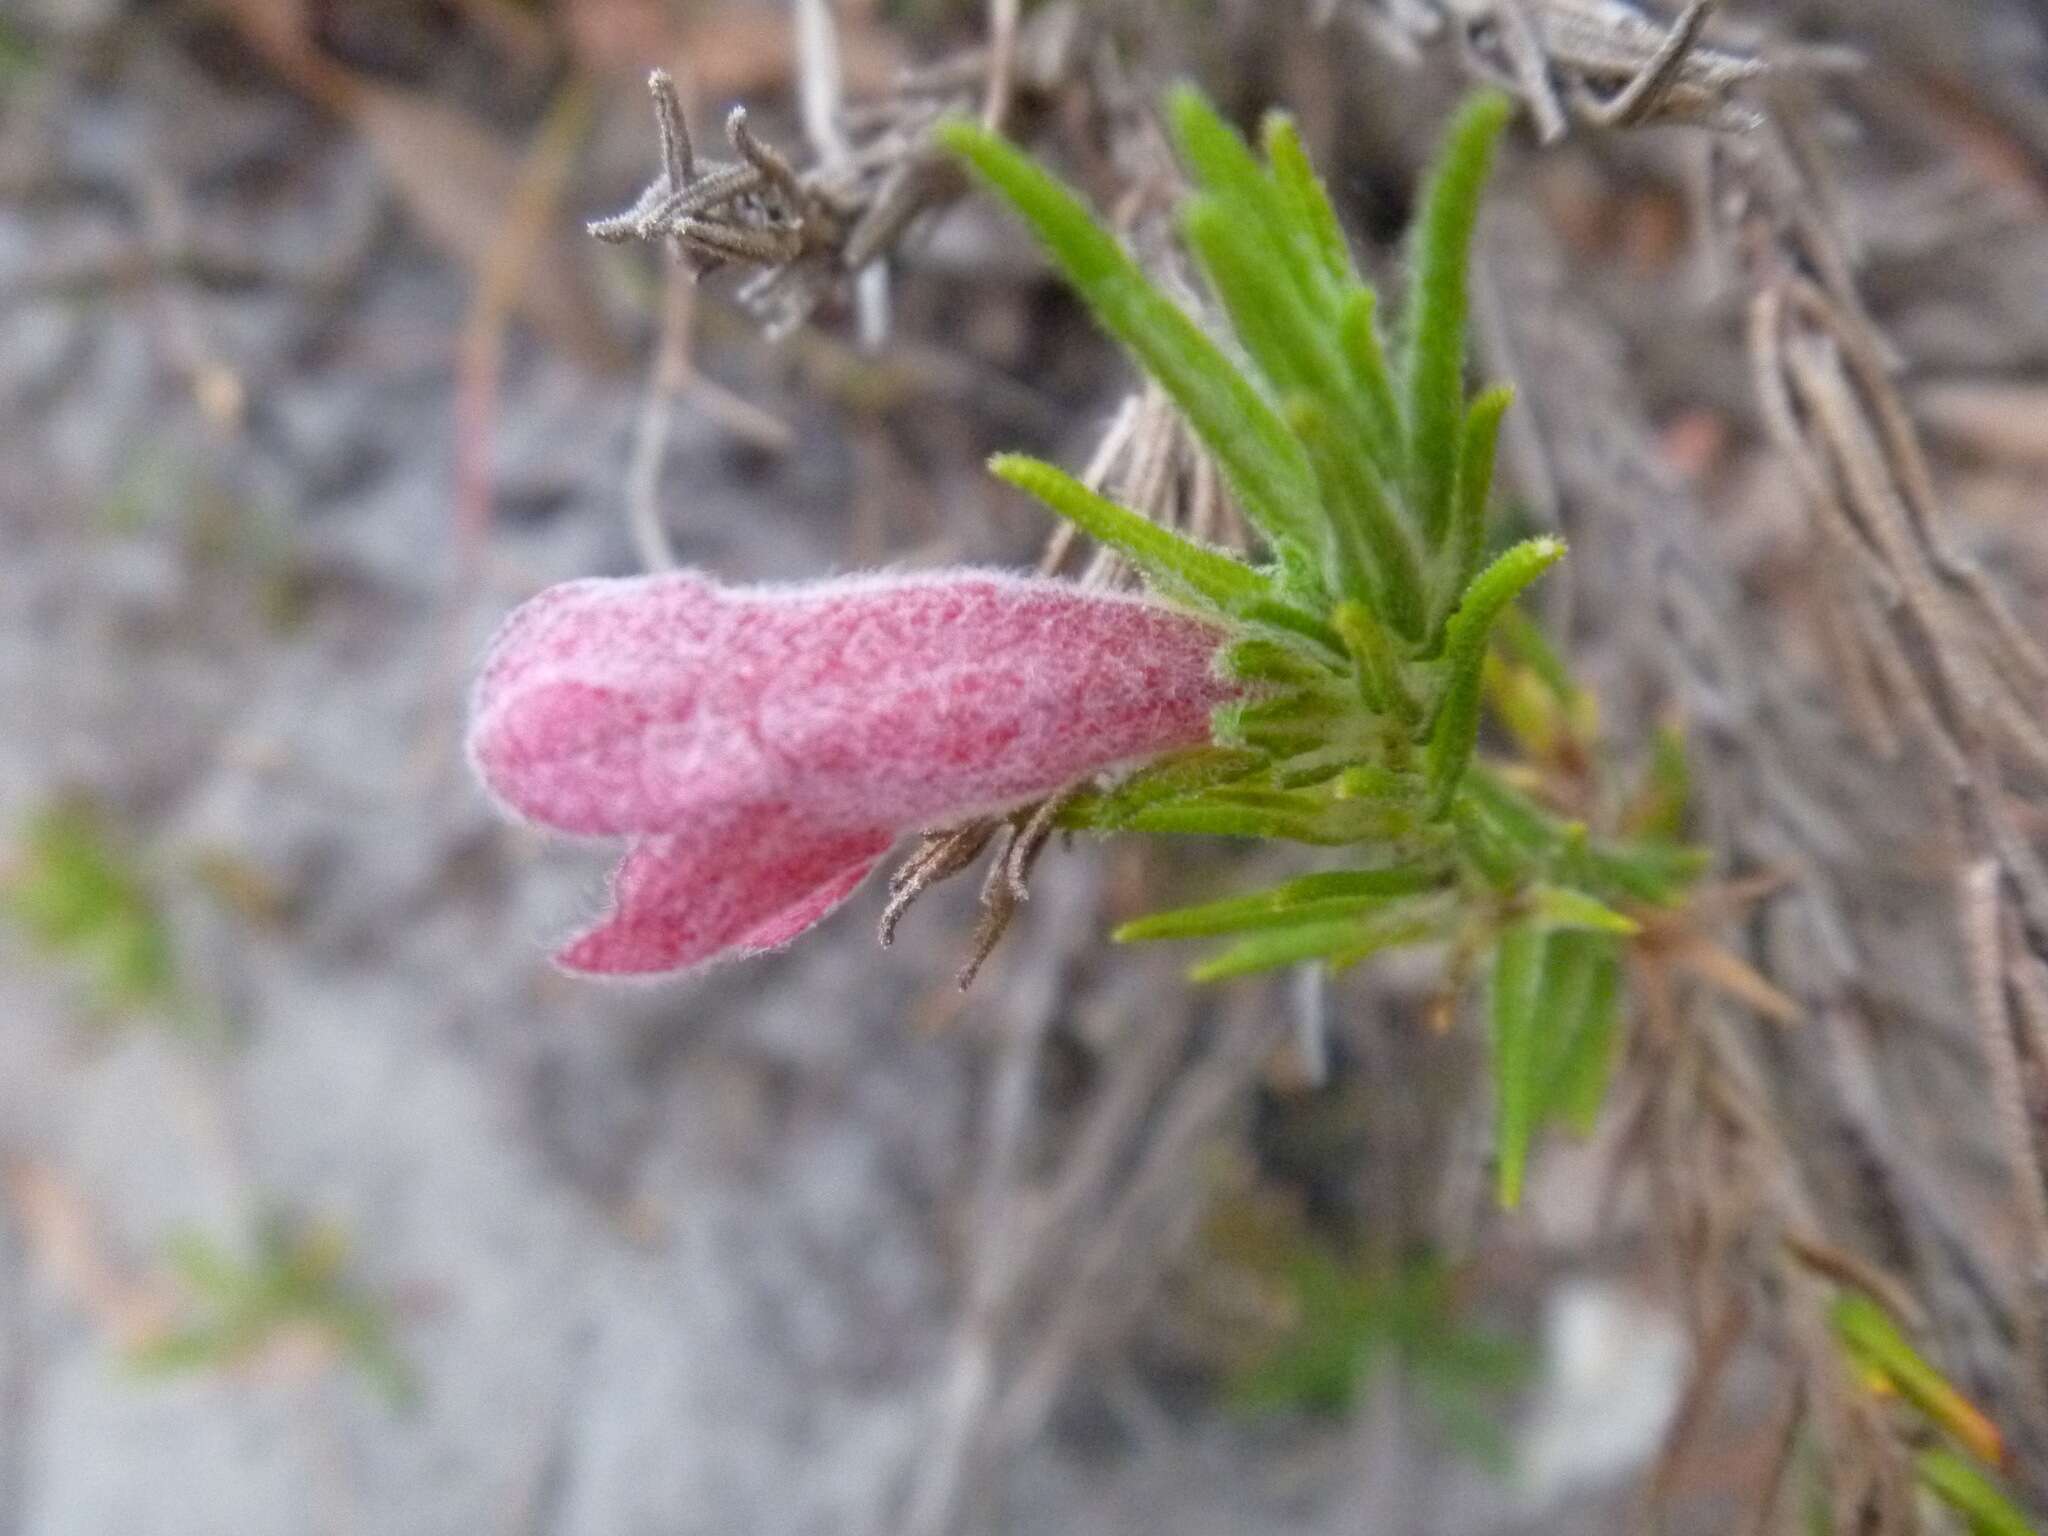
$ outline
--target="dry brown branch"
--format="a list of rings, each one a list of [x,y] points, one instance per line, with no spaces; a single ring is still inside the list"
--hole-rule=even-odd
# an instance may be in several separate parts
[[[1664,122],[1699,125],[1726,132],[1744,132],[1762,125],[1765,115],[1754,99],[1759,87],[1780,75],[1840,71],[1857,67],[1857,57],[1841,49],[1766,47],[1711,39],[1708,32],[1719,0],[1689,0],[1676,20],[1664,22],[1630,0],[1352,0],[1347,12],[1364,24],[1367,35],[1407,62],[1418,58],[1426,46],[1447,35],[1455,37],[1466,68],[1521,97],[1545,144],[1564,137],[1573,121],[1595,129],[1619,129]],[[1311,17],[1322,20],[1341,13],[1335,5],[1312,7]]]
[[[797,13],[799,103],[814,162],[802,170],[751,130],[745,108],[735,108],[725,124],[734,159],[707,165],[695,156],[672,83],[662,71],[651,77],[663,168],[626,211],[588,226],[600,240],[666,243],[699,275],[730,265],[751,270],[738,295],[774,337],[796,329],[848,280],[854,281],[865,341],[876,345],[886,330],[886,277],[864,275],[895,247],[918,216],[957,197],[966,185],[957,168],[928,144],[928,129],[947,113],[1042,106],[1068,85],[1074,59],[1092,35],[1073,3],[1046,5],[1021,25],[1009,25],[999,4],[992,45],[904,77],[884,99],[850,108],[842,103],[836,27],[823,0],[806,0]]]

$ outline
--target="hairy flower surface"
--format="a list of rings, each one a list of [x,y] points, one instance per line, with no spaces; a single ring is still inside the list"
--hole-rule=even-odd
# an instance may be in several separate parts
[[[566,969],[607,974],[665,973],[786,943],[849,896],[903,832],[1014,808],[1096,774],[1209,741],[1211,711],[1236,693],[1211,667],[1224,630],[1154,601],[984,571],[843,579],[786,587],[725,587],[697,573],[563,583],[517,609],[492,644],[474,696],[469,748],[480,779],[512,813],[563,833],[629,838],[609,915],[558,954]]]

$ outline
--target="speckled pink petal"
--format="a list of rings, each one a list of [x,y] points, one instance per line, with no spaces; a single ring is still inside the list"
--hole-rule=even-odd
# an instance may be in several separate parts
[[[753,953],[787,944],[851,895],[893,843],[890,831],[819,832],[783,807],[759,807],[725,818],[710,818],[683,833],[636,837],[613,878],[613,909],[603,920],[565,945],[555,958],[567,970],[591,974],[630,975],[685,971],[728,955]]]
[[[662,831],[704,807],[770,800],[804,804],[815,816],[847,825],[906,827],[996,810],[1037,798],[1094,772],[1207,740],[1210,710],[1231,695],[1209,666],[1222,634],[1209,622],[1140,598],[978,571],[823,582],[788,588],[721,588],[692,573],[571,584],[545,592],[515,613],[493,645],[475,695],[470,750],[482,780],[511,810],[546,826],[590,836]]]
[[[562,832],[634,839],[614,881],[614,912],[561,952],[565,967],[614,975],[686,969],[722,954],[780,946],[847,898],[899,833],[1022,805],[1095,774],[1208,741],[1211,710],[1234,695],[1210,664],[1225,635],[1210,622],[1145,599],[982,571],[845,579],[784,588],[724,588],[695,573],[565,583],[519,608],[493,642],[474,695],[468,748],[480,779],[509,812]]]

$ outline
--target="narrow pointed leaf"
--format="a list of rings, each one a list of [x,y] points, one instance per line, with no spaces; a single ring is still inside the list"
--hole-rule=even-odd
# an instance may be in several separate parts
[[[1858,1366],[1889,1383],[1908,1402],[1988,1465],[2003,1464],[2004,1444],[1997,1427],[1911,1344],[1887,1311],[1867,1295],[1851,1291],[1838,1298],[1830,1312],[1833,1328]]]
[[[1269,594],[1270,584],[1252,568],[1226,554],[1190,540],[1097,493],[1053,465],[1019,454],[998,454],[988,464],[994,475],[1031,495],[1101,543],[1126,555],[1150,580],[1171,594],[1195,598],[1222,611]]]
[[[1304,455],[1274,411],[1200,327],[1153,284],[1074,193],[998,135],[967,121],[952,121],[935,129],[936,141],[962,158],[1014,207],[1104,326],[1164,388],[1221,466],[1247,516],[1277,548],[1311,552],[1315,540],[1304,533],[1302,516],[1312,494],[1312,481]]]
[[[1360,925],[1361,932],[1354,943],[1330,956],[1327,962],[1333,971],[1341,972],[1385,952],[1411,945],[1444,941],[1447,937],[1448,910],[1441,902],[1405,902],[1367,918]]]
[[[1375,608],[1397,632],[1418,640],[1423,628],[1423,581],[1418,556],[1358,435],[1340,427],[1315,399],[1299,398],[1288,403],[1287,418],[1306,447],[1323,494],[1342,595]]]
[[[1640,924],[1582,891],[1551,885],[1534,887],[1529,896],[1529,918],[1551,930],[1571,930],[1627,937],[1640,932]]]
[[[1468,763],[1477,737],[1482,669],[1488,639],[1495,619],[1512,600],[1565,553],[1563,542],[1548,537],[1530,540],[1507,550],[1473,581],[1446,626],[1445,655],[1449,679],[1428,744],[1429,771],[1438,811],[1446,809]]]
[[[1465,419],[1457,464],[1449,575],[1440,611],[1447,614],[1452,600],[1467,587],[1477,573],[1484,551],[1489,502],[1501,422],[1514,397],[1513,389],[1503,386],[1486,391],[1472,402]]]
[[[1384,476],[1393,481],[1403,482],[1408,458],[1401,407],[1377,323],[1377,298],[1373,290],[1359,286],[1346,297],[1339,318],[1339,344],[1349,367],[1353,390],[1369,428],[1371,450]]]
[[[1436,889],[1445,878],[1441,867],[1403,866],[1384,870],[1334,872],[1304,877],[1261,892],[1149,916],[1120,927],[1113,936],[1117,942],[1140,942],[1217,936],[1241,930],[1282,926],[1354,915],[1395,899]]]
[[[1189,199],[1181,214],[1183,232],[1245,351],[1278,397],[1304,391],[1335,401],[1345,398],[1344,365],[1326,321],[1296,289],[1281,250],[1260,236],[1235,204],[1211,194]]]
[[[1922,1453],[1914,1464],[1918,1480],[1939,1499],[1963,1517],[1971,1536],[2038,1536],[2037,1529],[1993,1479],[1952,1452],[1942,1449],[1933,1449]]]
[[[1612,1075],[1619,1030],[1619,960],[1611,941],[1599,935],[1568,931],[1552,933],[1546,964],[1547,1013],[1556,1020],[1556,1038],[1551,1044],[1542,1095],[1541,1119],[1561,1121],[1579,1135],[1591,1134]]]
[[[1419,719],[1420,712],[1402,680],[1399,659],[1392,639],[1373,610],[1365,604],[1345,601],[1336,609],[1334,617],[1355,665],[1362,701],[1374,713],[1389,715],[1407,724]]]
[[[1272,641],[1252,638],[1233,642],[1219,654],[1219,666],[1225,676],[1238,681],[1300,685],[1327,682],[1331,675],[1327,669],[1304,657],[1298,650]]]
[[[1314,614],[1292,603],[1276,598],[1261,596],[1233,605],[1234,615],[1250,623],[1262,625],[1313,644],[1329,657],[1339,662],[1349,661],[1349,653],[1343,636]]]
[[[1302,144],[1296,123],[1283,112],[1269,113],[1262,124],[1262,139],[1273,179],[1297,226],[1311,233],[1325,273],[1332,284],[1343,289],[1357,282],[1350,248],[1337,213]]]
[[[1442,544],[1449,521],[1464,404],[1463,377],[1468,300],[1467,268],[1480,200],[1498,138],[1513,113],[1510,101],[1495,91],[1476,96],[1458,113],[1425,194],[1414,236],[1414,278],[1408,314],[1405,393],[1416,501],[1432,546]]]
[[[1239,750],[1210,748],[1189,753],[1163,761],[1109,790],[1078,795],[1061,810],[1060,826],[1074,830],[1118,830],[1126,828],[1131,817],[1144,810],[1184,798],[1251,775],[1266,766],[1265,754]]]
[[[1273,810],[1204,800],[1166,802],[1136,810],[1119,819],[1118,829],[1152,834],[1224,838],[1297,841],[1314,846],[1342,846],[1352,840],[1347,828],[1325,828],[1316,822]]]
[[[1530,1145],[1539,1120],[1542,1091],[1539,1004],[1549,939],[1540,927],[1529,923],[1514,923],[1500,937],[1494,965],[1491,1000],[1496,1111],[1497,1194],[1503,1208],[1517,1207],[1522,1193]]]
[[[1306,925],[1276,930],[1244,941],[1190,970],[1190,979],[1200,982],[1228,979],[1312,961],[1325,961],[1339,969],[1359,962],[1386,949],[1438,937],[1443,919],[1442,908],[1432,905],[1415,907],[1405,904],[1352,921]]]
[[[1702,876],[1711,865],[1711,856],[1706,850],[1690,846],[1648,842],[1623,845],[1589,844],[1570,856],[1568,873],[1573,882],[1653,905],[1668,905],[1678,900],[1685,888]]]
[[[1319,233],[1262,167],[1237,129],[1223,120],[1199,89],[1183,85],[1169,94],[1168,113],[1177,147],[1202,187],[1231,206],[1253,240],[1269,249],[1291,298],[1319,312],[1331,302],[1331,286],[1324,274]]]

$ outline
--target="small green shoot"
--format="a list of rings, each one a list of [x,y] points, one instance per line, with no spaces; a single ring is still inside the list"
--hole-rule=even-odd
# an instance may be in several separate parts
[[[197,1233],[180,1234],[169,1243],[168,1257],[191,1300],[189,1321],[131,1351],[128,1363],[148,1375],[230,1371],[250,1365],[292,1337],[311,1337],[353,1366],[391,1405],[402,1406],[413,1395],[410,1375],[396,1351],[387,1311],[349,1285],[344,1272],[348,1246],[339,1229],[326,1223],[297,1226],[272,1216],[260,1224],[254,1252],[247,1260]]]
[[[32,816],[6,873],[0,876],[0,912],[18,926],[38,949],[81,973],[94,1011],[115,1017],[145,1012],[174,1013],[180,1006],[169,933],[158,900],[135,857],[124,848],[100,811],[84,799],[64,798]]]

